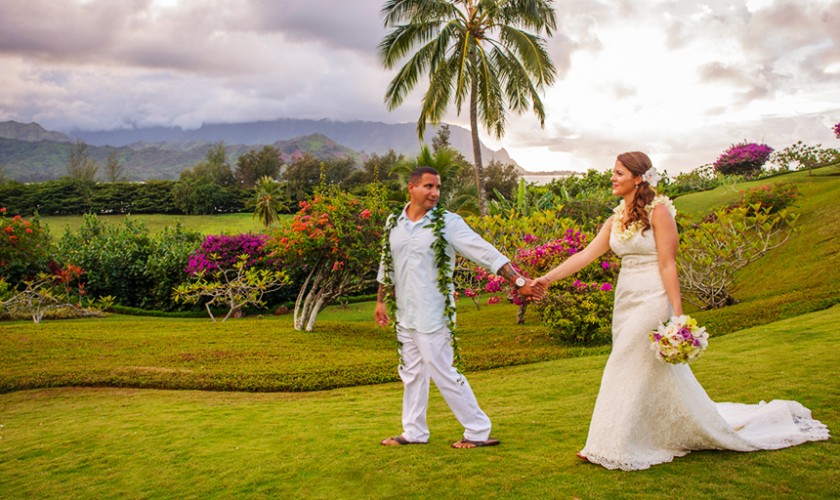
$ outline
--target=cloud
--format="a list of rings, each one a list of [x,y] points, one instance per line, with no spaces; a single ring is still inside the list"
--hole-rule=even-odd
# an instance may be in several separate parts
[[[237,3],[224,0],[13,0],[0,3],[0,120],[36,121],[58,131],[158,125],[194,128],[204,123],[299,118],[416,122],[423,89],[422,81],[401,107],[389,113],[383,103],[384,90],[396,71],[382,70],[375,49],[386,32],[381,17],[382,0],[243,0]],[[557,84],[545,91],[546,127],[541,130],[534,114],[510,115],[505,139],[494,141],[482,130],[481,137],[493,147],[506,147],[517,160],[529,169],[609,168],[617,152],[644,148],[666,169],[688,169],[714,160],[725,147],[741,140],[764,140],[778,149],[797,141],[832,143],[829,126],[840,119],[840,29],[840,0],[706,0],[701,3],[672,0],[571,0],[554,3],[559,27],[546,46],[558,71]],[[467,126],[467,110],[458,118],[452,108],[444,121]]]

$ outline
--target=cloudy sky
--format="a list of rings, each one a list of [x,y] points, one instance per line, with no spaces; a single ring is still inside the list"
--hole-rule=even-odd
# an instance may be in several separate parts
[[[384,0],[2,0],[0,12],[0,121],[36,122],[51,130],[102,129],[157,125],[196,128],[205,123],[301,118],[415,123],[418,113],[420,92],[414,93],[401,108],[389,113],[383,103],[384,90],[394,73],[381,68],[375,49],[385,33],[380,12]],[[637,149],[649,152],[657,165],[673,175],[713,161],[729,145],[746,140],[766,143],[779,150],[797,141],[840,148],[830,127],[840,121],[840,0],[555,0],[559,28],[548,44],[558,72],[557,83],[544,94],[547,116],[544,130],[533,115],[511,116],[505,138],[495,141],[482,131],[482,139],[493,148],[505,147],[518,163],[531,171],[609,169],[617,153]],[[452,112],[445,122],[468,126],[468,114],[458,117]]]

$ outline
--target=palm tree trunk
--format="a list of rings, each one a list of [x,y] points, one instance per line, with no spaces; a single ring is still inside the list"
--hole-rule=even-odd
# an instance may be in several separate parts
[[[483,180],[483,167],[481,155],[481,145],[478,134],[477,111],[477,83],[473,77],[470,99],[470,115],[471,133],[473,146],[475,178],[480,214],[485,217],[488,214]]]

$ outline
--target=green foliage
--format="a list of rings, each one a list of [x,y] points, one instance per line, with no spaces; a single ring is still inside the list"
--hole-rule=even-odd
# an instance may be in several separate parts
[[[700,307],[712,309],[726,306],[736,301],[729,293],[735,282],[736,271],[759,258],[769,251],[785,243],[793,232],[797,216],[784,209],[776,213],[771,213],[771,207],[762,207],[757,204],[751,206],[717,210],[705,221],[681,232],[677,262],[681,286],[688,300]]]
[[[552,332],[552,337],[561,342],[580,345],[601,345],[610,343],[612,337],[611,332],[612,310],[614,299],[614,292],[599,290],[588,290],[580,288],[570,287],[560,293],[555,289],[551,290],[543,300],[537,303],[537,311],[543,324],[550,328]]]
[[[555,69],[541,34],[549,36],[556,27],[556,17],[550,1],[530,0],[526,2],[442,2],[438,3],[421,0],[396,1],[390,0],[383,6],[386,27],[393,28],[380,43],[379,52],[383,65],[390,70],[408,55],[408,60],[388,86],[385,97],[389,109],[398,108],[423,76],[427,77],[429,88],[423,98],[417,126],[418,136],[423,139],[427,123],[439,123],[453,100],[458,114],[468,102],[475,157],[475,178],[480,214],[487,214],[478,132],[480,124],[498,138],[504,135],[506,107],[518,113],[533,111],[543,125],[545,114],[539,91],[555,82]]]
[[[57,267],[50,273],[42,272],[35,278],[23,281],[25,286],[20,292],[12,292],[11,296],[0,302],[0,310],[4,310],[8,316],[13,317],[21,313],[30,316],[35,324],[40,324],[47,312],[56,309],[70,309],[70,317],[101,316],[101,309],[107,309],[113,302],[113,298],[109,296],[94,300],[87,298],[84,283],[80,280],[83,270],[74,265],[68,265],[62,268]]]
[[[488,201],[495,200],[501,201],[503,199],[509,200],[515,197],[522,181],[516,166],[512,164],[505,164],[492,159],[484,169],[484,184],[486,192],[489,193],[488,197]]]
[[[169,297],[172,286],[181,282],[186,278],[184,271],[190,255],[200,242],[200,235],[179,225],[163,231],[152,238],[142,221],[127,216],[120,225],[108,225],[94,215],[85,215],[80,228],[74,234],[67,230],[58,243],[57,254],[60,261],[76,265],[86,270],[86,281],[89,294],[96,296],[113,296],[118,304],[134,307],[143,307],[166,310],[174,307]]]
[[[67,174],[69,178],[87,184],[93,184],[97,173],[99,169],[98,163],[90,157],[87,144],[83,141],[77,140],[74,148],[70,150],[68,157],[67,170]]]
[[[615,199],[611,192],[611,184],[612,171],[598,171],[590,168],[583,176],[574,175],[554,180],[545,186],[545,189],[553,193],[557,196],[560,203],[564,203],[572,199],[581,199],[596,200],[606,202],[613,202]]]
[[[264,176],[255,182],[254,195],[246,205],[254,210],[253,217],[259,219],[266,228],[279,219],[279,212],[289,210],[284,201],[282,186],[270,176]]]
[[[339,186],[353,171],[355,167],[355,161],[349,158],[339,158],[322,161],[310,153],[306,153],[294,159],[281,175],[281,179],[286,183],[288,197],[295,206],[301,202],[311,199],[314,195],[316,188],[322,183],[321,175],[323,171],[323,184]]]
[[[799,195],[799,190],[795,184],[789,183],[772,183],[749,189],[745,191],[741,191],[741,198],[739,205],[743,207],[753,207],[757,205],[766,209],[768,213],[776,213],[781,211],[794,204]],[[750,213],[755,215],[755,211],[750,208]]]
[[[17,215],[9,219],[6,207],[0,207],[0,274],[9,285],[14,287],[26,280],[34,277],[47,269],[51,253],[51,244],[49,232],[42,226],[37,218],[30,222]]]
[[[173,226],[168,226],[158,233],[150,237],[148,244],[148,250],[143,274],[149,285],[143,296],[140,306],[153,310],[170,311],[176,308],[176,304],[172,300],[172,290],[185,280],[184,271],[187,267],[192,252],[200,245],[202,237],[199,232],[187,229],[177,221]]]
[[[174,205],[172,193],[175,181],[150,181],[142,183],[121,182],[103,183],[87,185],[71,179],[64,178],[39,183],[25,184],[14,182],[0,184],[0,197],[10,212],[26,215],[37,213],[41,215],[80,215],[86,213],[102,214],[151,213],[169,214],[182,212]]]
[[[224,305],[228,310],[222,321],[223,322],[248,305],[265,306],[263,299],[264,295],[290,283],[285,273],[279,270],[261,269],[249,266],[249,261],[252,257],[248,254],[242,254],[232,268],[224,268],[218,267],[209,273],[201,271],[196,275],[194,280],[180,285],[173,290],[173,297],[176,303],[181,302],[196,304],[203,300],[206,309],[212,321],[217,321],[212,311],[213,306]],[[209,278],[205,278],[205,274],[209,274]]]
[[[662,182],[656,187],[656,191],[667,196],[672,199],[684,194],[693,192],[710,190],[722,184],[723,177],[716,173],[712,164],[707,164],[696,168],[688,172],[679,174],[674,178],[664,177]]]
[[[262,149],[249,151],[238,158],[235,176],[240,185],[247,188],[255,186],[261,178],[266,177],[274,179],[279,175],[283,162],[279,151],[274,146],[264,146]]]
[[[770,162],[778,167],[779,171],[786,171],[792,169],[807,169],[810,173],[815,169],[827,166],[836,166],[840,165],[840,150],[833,148],[825,148],[820,144],[813,146],[805,144],[800,140],[782,150],[774,152],[770,158]]]

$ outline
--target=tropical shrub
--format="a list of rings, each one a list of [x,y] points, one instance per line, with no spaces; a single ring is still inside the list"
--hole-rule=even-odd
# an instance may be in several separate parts
[[[743,176],[749,179],[754,177],[759,174],[763,165],[767,162],[773,149],[765,144],[749,143],[745,142],[730,146],[714,163],[714,170],[724,175],[736,175]]]
[[[127,216],[120,225],[108,225],[92,214],[83,215],[82,224],[76,233],[66,232],[58,242],[58,261],[75,265],[87,271],[87,289],[93,296],[114,296],[116,302],[122,305],[137,307],[141,306],[151,285],[150,279],[145,273],[145,264],[149,256],[149,235],[144,223],[137,219]]]
[[[202,236],[199,232],[186,229],[179,222],[175,225],[166,227],[158,234],[149,240],[148,252],[143,275],[148,279],[149,287],[145,294],[141,304],[142,308],[163,311],[170,311],[176,309],[176,304],[172,299],[172,290],[185,280],[184,271],[188,265],[192,254],[201,243]]]
[[[833,126],[833,130],[836,138],[840,139],[840,122],[839,122]]]
[[[553,283],[544,299],[533,304],[543,323],[551,329],[553,338],[559,341],[576,344],[593,345],[607,343],[611,340],[611,325],[614,296],[613,292],[620,264],[618,259],[612,252],[608,252],[598,263],[587,266],[574,276]],[[555,267],[585,247],[588,239],[587,235],[575,229],[570,228],[565,232],[564,237],[533,248],[520,251],[516,259],[523,271],[533,276],[540,275]]]
[[[52,264],[50,272],[40,272],[36,278],[24,280],[24,290],[12,294],[0,303],[0,307],[11,317],[22,313],[30,316],[35,324],[39,324],[50,310],[61,309],[69,310],[69,315],[73,317],[96,316],[102,316],[102,309],[107,309],[113,302],[113,297],[105,297],[98,300],[92,300],[87,296],[84,283],[80,279],[83,271],[80,267],[69,265],[62,267]]]
[[[50,236],[47,230],[41,226],[37,218],[31,222],[17,215],[11,218],[7,217],[7,208],[0,208],[0,274],[10,286],[15,287],[24,280],[32,278],[46,270],[49,262],[50,248]]]
[[[687,300],[704,309],[717,309],[736,302],[730,291],[735,282],[735,272],[785,242],[794,232],[797,216],[784,209],[771,214],[771,208],[756,205],[716,211],[700,223],[681,232],[677,263],[681,286]]]
[[[274,269],[258,269],[252,265],[253,256],[246,253],[239,256],[234,264],[228,267],[217,266],[208,272],[204,269],[197,271],[193,281],[182,284],[173,290],[174,301],[195,304],[203,300],[206,309],[212,321],[217,321],[211,309],[218,305],[227,307],[228,311],[222,319],[222,323],[246,306],[253,305],[261,307],[265,306],[264,295],[289,284],[289,279],[283,271]],[[212,254],[211,259],[216,258],[218,254]],[[205,279],[205,274],[210,277]]]
[[[326,305],[343,296],[364,291],[374,285],[380,254],[379,242],[388,213],[378,184],[374,183],[366,196],[358,196],[345,192],[335,185],[319,187],[311,201],[300,201],[300,210],[293,218],[289,224],[274,230],[266,244],[271,256],[285,263],[294,263],[301,271],[298,294],[294,311],[294,329],[312,331],[319,313]]]
[[[799,194],[798,188],[795,184],[786,183],[768,184],[753,188],[741,192],[741,198],[738,205],[744,207],[749,207],[752,216],[756,213],[751,207],[758,206],[763,207],[768,209],[768,213],[776,213],[794,204]]]
[[[796,143],[791,145],[780,151],[774,152],[770,160],[772,164],[776,165],[779,170],[785,171],[793,168],[800,169],[807,169],[810,171],[815,168],[840,164],[840,151],[833,148],[825,148],[820,145],[812,146],[805,144],[800,140]]]
[[[680,174],[673,178],[667,178],[656,187],[657,192],[672,198],[688,193],[713,189],[721,185],[721,176],[716,173],[713,164],[706,164],[691,171]]]

